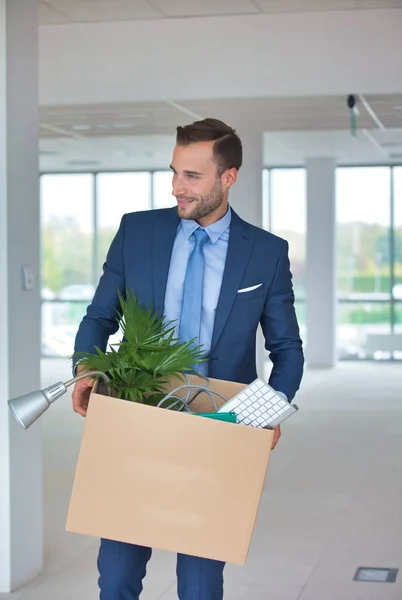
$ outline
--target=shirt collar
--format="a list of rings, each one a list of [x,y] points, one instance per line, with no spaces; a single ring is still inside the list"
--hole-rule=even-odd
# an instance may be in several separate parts
[[[203,228],[207,233],[212,243],[218,242],[218,240],[228,228],[231,222],[231,210],[230,205],[225,215],[220,219],[212,224],[208,226]],[[189,239],[196,229],[200,227],[200,226],[195,220],[181,219],[181,224],[184,232],[187,239]]]

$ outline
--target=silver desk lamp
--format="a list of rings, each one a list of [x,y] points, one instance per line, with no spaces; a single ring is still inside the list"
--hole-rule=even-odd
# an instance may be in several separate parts
[[[109,383],[109,378],[103,373],[99,371],[90,371],[65,382],[58,382],[42,390],[37,390],[9,400],[8,404],[15,418],[24,429],[28,429],[49,407],[52,403],[66,393],[68,387],[81,379],[97,375]]]

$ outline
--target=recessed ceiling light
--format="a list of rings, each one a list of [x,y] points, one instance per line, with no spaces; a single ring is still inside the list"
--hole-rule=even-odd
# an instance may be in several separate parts
[[[401,147],[402,149],[402,139],[399,141],[391,141],[387,142],[385,141],[381,143],[381,145],[384,149],[387,148],[397,148]]]
[[[69,165],[76,166],[94,166],[99,165],[102,163],[100,161],[94,160],[82,160],[76,159],[78,160],[71,160],[67,161]]]
[[[137,113],[133,112],[129,113],[130,112],[126,113],[120,113],[119,118],[125,119],[136,120],[147,118],[150,116],[146,113]]]
[[[72,126],[73,131],[74,130],[87,130],[91,129],[91,125],[87,124],[76,124]]]
[[[40,156],[59,156],[60,154],[61,153],[55,150],[40,150],[39,153]]]

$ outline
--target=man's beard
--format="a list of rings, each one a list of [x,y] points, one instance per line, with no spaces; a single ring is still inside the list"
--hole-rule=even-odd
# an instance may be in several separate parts
[[[209,194],[205,196],[186,197],[182,196],[178,197],[178,199],[191,201],[191,203],[186,211],[183,211],[184,215],[181,215],[181,210],[179,206],[179,215],[185,219],[197,221],[207,216],[219,208],[222,204],[224,200],[224,196],[222,190],[220,180],[217,180]]]

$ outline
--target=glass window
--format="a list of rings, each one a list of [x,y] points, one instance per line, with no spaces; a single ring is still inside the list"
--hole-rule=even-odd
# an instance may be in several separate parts
[[[172,194],[172,171],[158,171],[153,174],[153,208],[157,209],[166,208],[172,207],[176,205],[176,200]]]
[[[394,316],[395,322],[394,327],[394,331],[396,338],[394,346],[395,350],[392,358],[402,360],[402,344],[399,340],[399,335],[402,341],[402,247],[402,167],[398,166],[393,169],[394,213],[394,252],[393,256],[394,260],[394,276],[393,297],[396,301],[394,307]]]
[[[391,279],[390,256],[390,169],[386,167],[363,167],[358,168],[338,168],[336,175],[337,235],[337,277],[338,295],[339,299],[372,300],[388,299],[390,295]]]
[[[109,248],[113,238],[117,232],[122,216],[126,213],[151,209],[151,174],[147,172],[133,172],[131,173],[102,173],[97,176],[97,256],[96,260],[97,268],[96,276],[99,276]]]
[[[60,302],[56,301],[52,302],[46,301],[42,303],[42,355],[49,357],[63,357],[72,356],[74,349],[74,343],[79,324],[93,295],[93,290],[91,290],[91,295],[85,302],[73,301]]]
[[[273,233],[289,241],[289,254],[296,301],[305,298],[305,272],[306,250],[306,172],[304,168],[298,169],[271,169],[268,177],[263,177],[263,197],[268,199],[268,210],[264,208],[264,225]],[[267,195],[266,191],[267,184],[270,188]],[[267,203],[265,199],[265,207]]]
[[[402,300],[402,167],[395,167],[393,171],[394,209],[394,276],[393,297],[398,300]]]
[[[72,354],[75,335],[85,309],[94,292],[93,279],[93,187],[94,177],[90,174],[61,174],[59,175],[43,175],[40,180],[41,198],[41,226],[42,230],[41,243],[42,265],[41,273],[42,285],[42,354],[48,356],[68,356]]]
[[[374,359],[378,360],[391,358],[391,353],[388,349],[387,337],[391,332],[391,310],[389,302],[372,302],[356,302],[342,303],[338,305],[338,325],[337,329],[338,351],[338,355],[340,359]]]
[[[263,169],[262,178],[262,225],[265,230],[270,230],[270,204],[269,200],[270,182],[270,169]]]
[[[43,299],[59,298],[63,299],[71,293],[71,289],[92,284],[93,244],[93,176],[89,174],[42,175],[41,180],[41,217],[42,239],[42,295]]]
[[[395,351],[393,355],[394,359],[402,360],[402,302],[395,302],[395,317],[394,334],[396,334],[396,338],[394,346],[395,347]]]
[[[390,167],[358,167],[356,168],[338,168],[336,175],[337,233],[337,284],[339,304],[338,309],[338,353],[340,358],[350,359],[363,358],[380,360],[392,358],[390,335],[392,331],[391,318],[391,283],[392,279],[391,260],[391,178]]]
[[[125,213],[153,208],[158,209],[177,205],[172,193],[172,174],[169,170],[153,172],[105,173],[94,175],[89,173],[44,175],[40,177],[42,244],[42,353],[47,356],[67,356],[71,355],[78,325],[93,295],[107,251]],[[391,203],[391,167],[360,167],[356,168],[338,168],[336,172],[337,229],[338,353],[340,358],[402,359],[402,350],[396,350],[397,340],[391,340],[390,333],[402,334],[402,167],[393,167],[392,172],[394,197]],[[289,241],[289,253],[296,299],[295,306],[302,338],[305,344],[307,336],[305,316],[306,210],[306,173],[304,168],[263,169],[263,227]],[[117,341],[119,332],[109,341]]]

